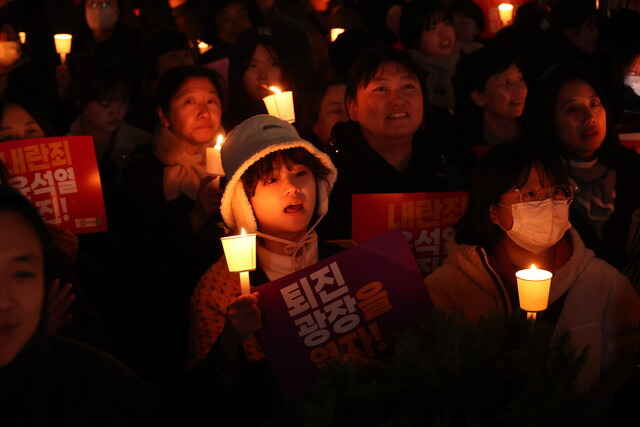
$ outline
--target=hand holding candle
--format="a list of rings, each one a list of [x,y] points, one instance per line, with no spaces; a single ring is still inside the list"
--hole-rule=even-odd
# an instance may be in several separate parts
[[[72,34],[55,34],[54,37],[56,52],[60,55],[62,64],[66,63],[66,55],[71,52]]]
[[[242,295],[246,295],[250,294],[250,285],[248,272],[256,269],[256,234],[247,234],[243,228],[240,235],[225,237],[221,239],[228,267],[230,272],[240,272],[240,277],[241,291]]]
[[[291,91],[282,92],[279,88],[272,86],[268,88],[268,89],[275,93],[262,98],[270,115],[280,118],[280,119],[291,123],[295,122],[295,114],[292,93]]]
[[[550,289],[550,283],[553,275],[548,271],[536,268],[533,264],[530,269],[521,270],[516,273],[520,306],[524,311],[528,312],[528,318],[535,318],[535,313],[546,309],[548,304],[548,300]]]

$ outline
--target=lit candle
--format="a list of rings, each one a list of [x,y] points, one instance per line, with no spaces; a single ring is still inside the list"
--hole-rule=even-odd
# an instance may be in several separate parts
[[[256,233],[247,234],[243,228],[240,235],[221,238],[227,264],[230,272],[240,272],[240,277],[241,291],[242,295],[246,295],[250,294],[250,287],[248,271],[252,271],[256,269]]]
[[[18,33],[21,44],[26,44],[26,32],[20,32]]]
[[[291,91],[282,92],[279,88],[272,86],[268,88],[268,89],[275,93],[262,98],[270,115],[280,118],[280,119],[291,123],[295,122],[295,114],[292,93]]]
[[[345,32],[345,29],[343,28],[333,28],[330,30],[330,34],[331,42],[333,42],[337,39],[339,35]]]
[[[536,268],[533,264],[530,269],[521,270],[516,273],[520,306],[525,311],[528,313],[528,318],[535,319],[535,313],[547,309],[552,273],[548,271]]]
[[[508,3],[503,3],[498,6],[498,8],[500,19],[503,24],[503,26],[508,26],[511,21],[513,17],[513,5]]]
[[[72,34],[55,34],[54,37],[55,45],[57,53],[61,55],[61,63],[64,64],[66,60],[66,55],[71,52]]]
[[[222,166],[220,153],[223,141],[223,136],[218,134],[216,145],[213,147],[206,147],[206,172],[210,175],[221,176],[225,176]]]
[[[199,40],[198,47],[199,51],[201,55],[210,50],[212,46],[204,42],[200,41]]]

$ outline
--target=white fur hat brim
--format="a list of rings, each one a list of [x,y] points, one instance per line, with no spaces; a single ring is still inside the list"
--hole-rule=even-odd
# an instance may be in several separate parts
[[[250,202],[242,184],[241,178],[248,168],[264,157],[276,151],[299,147],[305,149],[317,158],[330,172],[324,180],[317,180],[317,199],[316,214],[320,216],[324,215],[328,212],[329,196],[337,177],[337,170],[328,155],[319,150],[309,142],[301,138],[292,125],[275,117],[267,115],[259,115],[250,118],[238,125],[230,132],[221,149],[221,156],[224,170],[228,180],[221,202],[221,213],[226,226],[233,230],[238,231],[242,228],[248,233],[255,233],[259,228]]]

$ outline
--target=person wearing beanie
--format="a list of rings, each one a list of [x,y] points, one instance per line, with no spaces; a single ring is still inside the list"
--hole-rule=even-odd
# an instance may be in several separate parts
[[[252,406],[258,401],[266,407],[280,399],[281,394],[266,363],[265,357],[253,333],[261,329],[262,325],[258,302],[260,285],[292,273],[340,251],[338,246],[319,240],[314,230],[328,209],[329,195],[337,176],[337,170],[328,156],[300,137],[292,125],[270,115],[258,115],[244,121],[230,132],[221,150],[222,164],[228,181],[221,200],[221,213],[225,224],[235,235],[242,231],[258,234],[257,257],[257,270],[250,273],[250,283],[258,289],[249,295],[240,295],[239,274],[229,272],[224,256],[209,269],[199,282],[191,299],[189,333],[188,365],[193,377],[205,382],[207,391],[217,390],[226,407],[240,404],[234,393],[252,390]],[[238,411],[222,411],[240,417],[252,417],[265,412],[257,410],[247,414],[238,407]],[[220,387],[216,388],[210,381],[218,382]]]

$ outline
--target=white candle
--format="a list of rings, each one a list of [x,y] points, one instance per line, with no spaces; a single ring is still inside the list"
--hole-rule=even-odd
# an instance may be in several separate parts
[[[199,52],[201,55],[210,50],[212,46],[204,42],[200,41],[199,40],[198,46]]]
[[[520,306],[524,311],[531,312],[538,312],[547,309],[552,273],[548,271],[536,268],[533,264],[530,269],[521,270],[516,273]]]
[[[498,6],[498,8],[500,19],[503,24],[503,26],[508,26],[511,21],[513,17],[513,5],[508,3],[503,3]]]
[[[71,52],[72,34],[55,34],[54,37],[56,51],[61,57],[61,63],[64,64],[66,60],[66,55]]]
[[[343,28],[333,28],[330,30],[330,34],[331,42],[333,42],[337,39],[339,35],[345,32],[345,29]]]
[[[249,272],[247,271],[242,271],[240,272],[239,273],[240,277],[241,293],[243,295],[248,295],[251,293],[250,290],[250,285]]]
[[[295,122],[295,114],[292,93],[291,91],[282,92],[279,88],[272,86],[268,89],[275,93],[264,97],[263,100],[270,115],[280,118],[280,119],[291,123]]]
[[[19,32],[19,38],[22,45],[26,44],[26,32]]]
[[[223,141],[223,135],[218,135],[217,141],[215,147],[206,147],[206,172],[210,175],[221,176],[225,175],[222,167],[221,158],[220,152]]]

